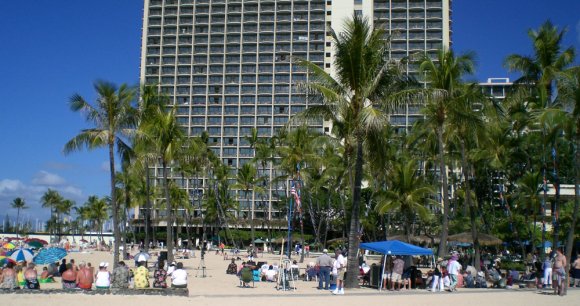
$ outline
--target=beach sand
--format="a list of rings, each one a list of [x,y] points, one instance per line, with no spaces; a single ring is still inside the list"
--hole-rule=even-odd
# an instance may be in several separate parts
[[[240,288],[238,278],[224,273],[230,261],[223,259],[221,255],[215,255],[213,251],[205,255],[206,277],[202,278],[202,272],[197,270],[200,265],[199,252],[195,252],[198,258],[178,260],[183,262],[188,274],[189,297],[97,295],[75,294],[0,294],[0,301],[6,305],[30,305],[57,306],[77,304],[85,306],[116,305],[130,306],[135,305],[157,305],[168,304],[172,306],[189,305],[218,305],[233,304],[240,306],[261,304],[278,306],[291,305],[377,305],[381,304],[410,305],[467,305],[471,306],[488,305],[523,305],[527,306],[540,305],[544,306],[556,303],[560,305],[580,305],[580,292],[577,288],[569,290],[567,296],[563,297],[548,295],[548,291],[489,289],[461,289],[455,293],[442,292],[432,293],[425,290],[415,290],[395,292],[382,291],[366,288],[347,290],[344,296],[334,296],[328,291],[316,290],[317,282],[296,281],[296,291],[277,291],[275,283],[256,282],[254,288]],[[101,261],[107,261],[112,269],[112,253],[92,251],[83,253],[73,251],[66,259],[74,258],[77,263],[81,261],[91,262],[96,268]],[[267,254],[256,261],[278,262],[279,256]],[[60,288],[60,278],[58,283],[42,284],[42,288]],[[308,257],[300,267],[305,267],[308,262],[316,260]],[[135,265],[131,260],[126,262],[131,268]]]

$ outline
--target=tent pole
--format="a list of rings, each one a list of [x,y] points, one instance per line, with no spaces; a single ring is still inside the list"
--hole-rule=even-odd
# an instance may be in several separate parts
[[[384,254],[383,264],[381,276],[381,280],[379,286],[379,292],[382,291],[382,287],[384,279],[384,275],[385,271],[386,261],[387,256],[388,255]]]

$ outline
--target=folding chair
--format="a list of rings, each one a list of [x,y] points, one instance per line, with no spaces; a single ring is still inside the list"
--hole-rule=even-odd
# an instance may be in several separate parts
[[[249,283],[252,283],[252,287],[254,287],[255,283],[254,282],[253,274],[252,270],[248,267],[245,267],[241,269],[239,278],[240,282],[240,287],[245,288],[249,287]]]

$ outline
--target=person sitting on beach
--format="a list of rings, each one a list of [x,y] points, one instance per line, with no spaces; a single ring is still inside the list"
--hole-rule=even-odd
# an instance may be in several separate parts
[[[15,270],[13,269],[14,265],[11,261],[6,264],[6,267],[2,270],[2,274],[0,276],[0,289],[20,289],[20,288],[17,283],[16,279],[17,279]]]
[[[23,267],[21,263],[20,263],[15,266],[15,268],[16,278],[18,286],[23,287],[25,286],[24,274]]]
[[[97,289],[109,289],[111,284],[111,275],[109,271],[107,271],[108,263],[106,262],[101,262],[99,265],[99,271],[96,273],[95,278],[95,285]]]
[[[277,272],[274,270],[272,265],[270,265],[268,270],[263,274],[265,277],[266,281],[272,282],[276,282],[277,280]]]
[[[94,280],[94,278],[90,271],[84,262],[79,263],[79,270],[77,274],[76,281],[77,287],[81,289],[87,290],[91,290],[92,288],[92,284]],[[74,271],[74,267],[73,265],[73,269]]]
[[[167,276],[167,271],[164,270],[164,261],[162,260],[158,262],[158,266],[153,275],[154,280],[153,281],[153,287],[156,288],[167,288],[167,284],[166,280]]]
[[[53,276],[49,274],[48,267],[43,267],[43,271],[41,274],[40,279],[39,279],[41,283],[49,283],[54,282],[54,280]]]
[[[149,272],[148,270],[145,266],[146,261],[139,261],[138,263],[138,267],[134,270],[133,275],[134,273],[134,288],[137,289],[149,288],[150,287],[149,280]]]
[[[187,273],[183,268],[183,263],[179,261],[176,265],[176,269],[173,272],[171,276],[172,282],[172,287],[175,288],[187,288]]]
[[[124,262],[125,261],[120,261],[117,267],[113,270],[111,283],[111,287],[114,288],[128,288],[129,286],[129,277],[130,273],[128,268]]]
[[[72,264],[68,263],[70,264],[66,264],[66,269],[62,274],[61,276],[62,280],[62,288],[65,289],[77,289],[76,278],[76,276],[72,269]]]
[[[61,275],[67,270],[67,266],[66,259],[62,259],[62,262],[59,267],[58,270],[59,275]]]
[[[167,270],[167,276],[171,276],[173,272],[174,271],[176,266],[176,262],[174,260],[169,266]]]
[[[57,277],[61,276],[58,271],[58,262],[54,262],[56,263],[50,263],[47,268],[48,274],[49,276],[53,277]]]
[[[25,284],[24,288],[27,289],[32,289],[36,290],[40,289],[40,285],[39,284],[37,271],[36,271],[34,263],[29,263],[26,270],[24,272],[24,276]]]
[[[231,262],[228,266],[226,272],[226,274],[237,274],[237,266],[233,257],[231,260]]]

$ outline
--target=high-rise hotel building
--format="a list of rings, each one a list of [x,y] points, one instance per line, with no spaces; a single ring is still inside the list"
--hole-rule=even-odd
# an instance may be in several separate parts
[[[160,90],[170,96],[173,104],[177,107],[177,119],[189,136],[198,136],[204,131],[208,131],[211,148],[228,165],[236,169],[253,158],[253,151],[244,137],[250,135],[252,128],[256,128],[260,137],[271,137],[295,114],[309,107],[309,101],[296,85],[309,79],[304,69],[293,62],[294,58],[307,59],[332,72],[333,48],[329,31],[330,27],[340,31],[343,21],[355,14],[362,14],[369,17],[375,25],[383,27],[392,35],[391,56],[397,59],[416,53],[435,54],[437,49],[450,45],[451,21],[451,0],[144,0],[144,7],[141,66],[141,83],[159,84]],[[248,213],[254,209],[256,219],[285,218],[271,207],[278,194],[286,192],[281,185],[279,191],[272,185],[263,204],[263,197],[254,197],[254,201],[246,201],[244,196],[238,197],[242,210]],[[402,127],[411,125],[418,117],[418,109],[410,107],[391,117],[393,124]],[[173,178],[193,196],[200,184],[191,180],[181,180],[178,173],[170,173]],[[326,127],[321,123],[312,127],[322,131]],[[276,176],[275,170],[269,169],[266,174],[272,177]],[[155,169],[155,175],[160,177],[160,169]],[[409,67],[411,72],[417,67]]]

